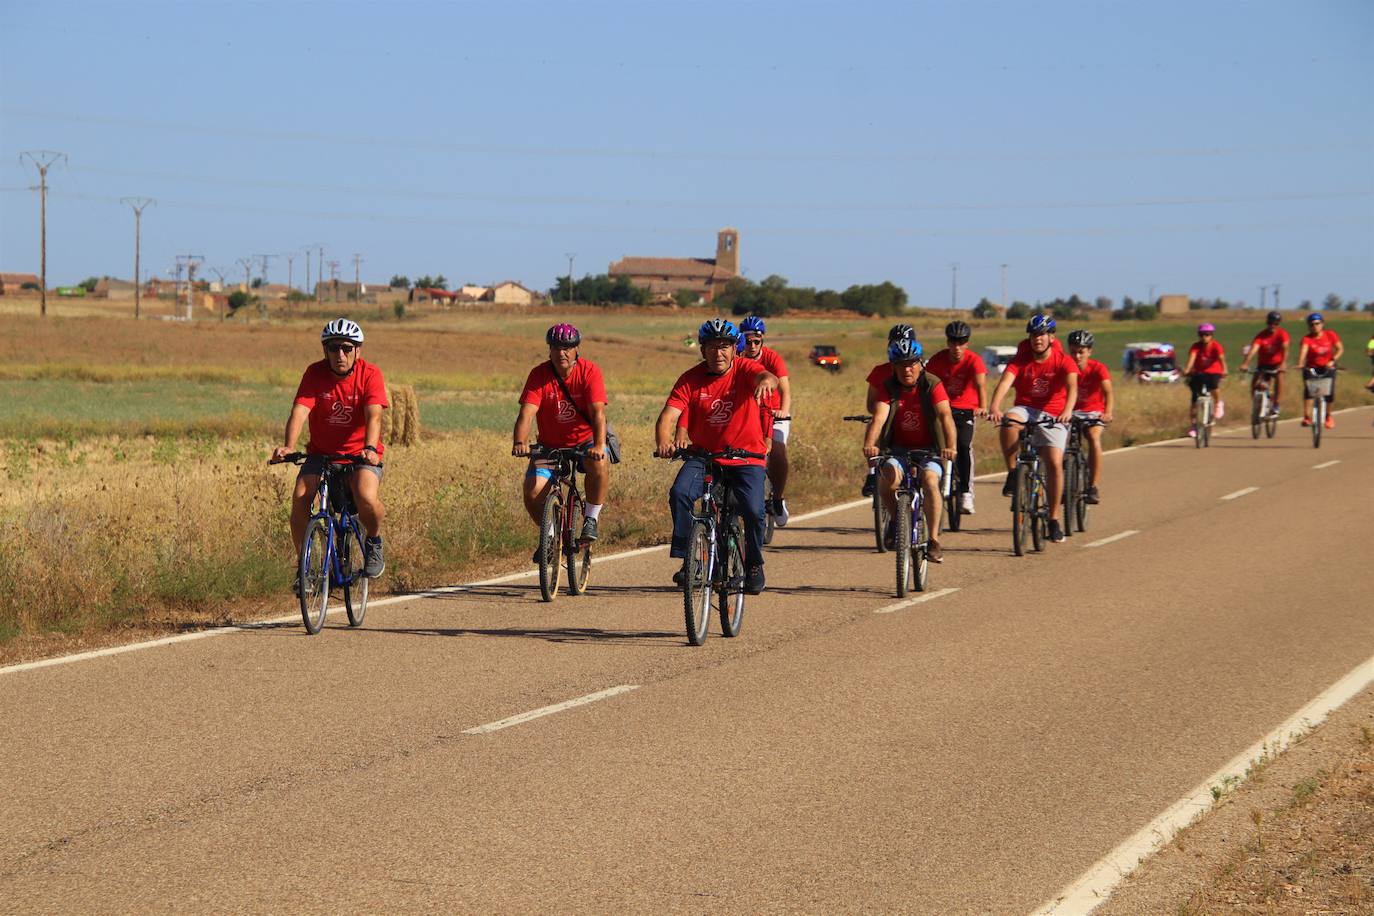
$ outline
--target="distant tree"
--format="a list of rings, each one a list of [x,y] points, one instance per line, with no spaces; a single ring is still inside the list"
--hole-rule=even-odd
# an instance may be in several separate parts
[[[834,290],[825,289],[818,292],[813,301],[816,308],[827,310],[837,310],[843,308],[843,299],[840,293]]]
[[[1339,295],[1333,292],[1326,295],[1323,300],[1323,309],[1327,311],[1339,311],[1343,301]]]
[[[93,293],[100,279],[92,276],[85,279],[78,284],[79,287],[84,288],[87,293]]]
[[[410,282],[408,278],[402,275],[393,275],[390,280],[388,285],[392,288],[408,289],[410,285]]]
[[[1374,313],[1374,301],[1370,301],[1365,303],[1363,307],[1363,312]]]
[[[313,300],[313,297],[308,295],[300,290],[296,289],[292,289],[287,292],[285,299],[289,302],[295,303]]]
[[[1134,314],[1134,310],[1138,303],[1129,295],[1122,296],[1121,310]]]
[[[1356,312],[1359,306],[1357,301],[1352,299],[1346,302],[1344,309],[1347,312]]]
[[[1223,299],[1219,298],[1213,301],[1212,308],[1215,310],[1227,310],[1231,308],[1231,303]]]
[[[1148,304],[1137,305],[1135,312],[1135,319],[1143,321],[1149,321],[1153,320],[1157,317],[1158,311],[1156,306]]]
[[[889,281],[874,285],[854,285],[845,290],[841,295],[844,308],[866,315],[895,315],[903,312],[908,301],[906,292]]]
[[[414,285],[417,289],[422,288],[448,290],[448,279],[441,274],[432,277],[427,275],[417,278]]]
[[[1302,311],[1308,311],[1310,312],[1313,308],[1312,301],[1308,299],[1304,299],[1299,305],[1299,309]]]
[[[243,290],[236,290],[228,296],[227,302],[230,313],[235,313],[241,308],[254,302],[256,298],[249,293]]]
[[[676,291],[673,295],[674,302],[680,307],[687,308],[694,306],[699,302],[701,298],[699,294],[691,290],[684,289]]]
[[[1008,309],[1006,315],[1007,318],[1015,320],[1026,319],[1031,313],[1031,309],[1029,305],[1021,301],[1015,301]]]
[[[998,308],[984,296],[971,311],[972,317],[980,319],[995,318],[998,314]]]
[[[1113,307],[1113,300],[1105,296],[1097,296],[1094,301],[1094,306],[1097,311],[1110,311]]]
[[[41,291],[40,285],[31,281],[27,281],[21,284],[21,290],[26,290]]]
[[[252,278],[251,285],[251,289],[260,289],[264,285],[264,281],[262,277]]]

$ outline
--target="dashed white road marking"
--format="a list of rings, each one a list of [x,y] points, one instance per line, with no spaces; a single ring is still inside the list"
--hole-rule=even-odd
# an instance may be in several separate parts
[[[1340,459],[1336,459],[1319,464],[1313,466],[1313,469],[1323,469],[1328,468],[1340,463]]]
[[[1225,501],[1233,500],[1248,495],[1261,489],[1257,486],[1251,486],[1220,497],[1220,500]]]
[[[474,735],[484,735],[546,716],[628,692],[637,689],[639,685],[621,685],[559,703],[526,712],[490,723],[463,730],[463,734]]]
[[[916,604],[927,602],[960,591],[958,587],[950,587],[927,593],[890,605],[874,610],[875,614],[885,614],[894,612]]]
[[[1140,531],[1135,529],[1130,529],[1102,539],[1082,545],[1085,548],[1094,548],[1103,546],[1126,538],[1140,533]]]
[[[1331,713],[1374,682],[1374,658],[1370,658],[1320,694],[1266,736],[1235,757],[1112,851],[1034,912],[1033,916],[1089,913],[1104,902],[1117,886],[1143,861],[1170,841],[1177,833],[1212,807],[1217,799],[1212,788],[1234,786],[1244,779],[1253,762],[1275,757],[1318,725]]]

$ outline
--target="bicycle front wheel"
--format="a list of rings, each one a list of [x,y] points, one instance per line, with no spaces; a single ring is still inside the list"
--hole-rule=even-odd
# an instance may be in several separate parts
[[[683,563],[683,590],[685,623],[689,643],[694,646],[701,646],[708,636],[708,622],[711,609],[711,589],[713,552],[709,526],[705,522],[697,521],[693,526],[691,534],[689,552]]]
[[[1081,486],[1078,457],[1076,453],[1066,456],[1063,462],[1063,491],[1061,501],[1065,523],[1064,530],[1066,537],[1072,536],[1073,527],[1072,523],[1075,513],[1075,507],[1080,495],[1078,491]]]
[[[584,520],[584,506],[580,501],[575,500],[569,507],[568,512],[571,516],[571,524],[568,534],[569,542],[565,547],[565,559],[568,578],[568,590],[570,595],[580,595],[585,592],[589,576],[591,547],[590,542],[584,543],[579,540]]]
[[[1315,401],[1313,409],[1312,436],[1314,448],[1319,448],[1320,444],[1326,416],[1326,405],[1322,397],[1319,394]]]
[[[557,595],[560,583],[561,565],[560,548],[562,528],[562,500],[558,487],[553,485],[545,499],[540,528],[538,552],[538,568],[541,599],[546,602],[551,602]]]
[[[1260,392],[1255,392],[1252,397],[1251,429],[1252,435],[1252,439],[1258,439],[1260,435],[1261,429],[1265,424],[1265,407],[1263,394]]]
[[[339,561],[343,576],[342,589],[347,616],[350,627],[360,627],[365,617],[370,587],[370,579],[363,575],[364,551],[359,536],[350,528],[339,540],[338,547]]]
[[[303,538],[299,561],[299,600],[304,626],[309,634],[316,635],[325,623],[330,592],[329,524],[327,519],[313,517],[308,524]]]
[[[928,583],[929,564],[928,551],[929,533],[924,513],[916,506],[912,510],[915,515],[915,539],[911,547],[910,572],[911,589],[915,591],[925,591]]]
[[[763,545],[770,545],[773,538],[776,525],[776,520],[773,510],[774,493],[771,481],[766,478],[765,493],[765,528],[763,540]]]
[[[1274,402],[1267,399],[1265,406],[1265,415],[1264,422],[1265,434],[1267,438],[1273,438],[1277,430],[1277,418],[1274,414],[1276,410],[1276,406]]]
[[[1082,482],[1088,479],[1089,471],[1085,459],[1080,458],[1077,474],[1079,481],[1079,485],[1074,507],[1074,520],[1079,532],[1085,532],[1089,505],[1086,499],[1086,488]],[[1065,528],[1069,528],[1069,517],[1066,513]]]
[[[1018,464],[1014,472],[1014,488],[1011,507],[1012,515],[1012,533],[1013,551],[1016,556],[1024,556],[1030,537],[1031,505],[1029,468],[1023,464]]]
[[[886,553],[885,534],[889,517],[881,496],[880,488],[877,484],[881,483],[881,469],[878,479],[875,483],[875,489],[873,497],[873,508],[876,548],[878,553]]]
[[[961,484],[956,467],[951,464],[951,476],[954,478],[950,481],[949,494],[943,498],[944,508],[942,526],[950,531],[955,532],[959,531],[961,526],[960,506],[961,496],[960,490]]]
[[[744,581],[745,569],[743,554],[744,535],[742,522],[736,519],[730,527],[721,558],[724,576],[717,592],[718,611],[723,635],[727,637],[736,637],[740,631],[745,603]]]
[[[1031,543],[1034,551],[1039,552],[1043,550],[1047,524],[1048,506],[1043,486],[1039,479],[1031,479],[1030,484],[1030,494],[1028,514],[1031,528]]]
[[[910,583],[912,552],[912,498],[910,493],[898,492],[896,501],[895,544],[894,542],[896,591],[899,598],[906,595]]]

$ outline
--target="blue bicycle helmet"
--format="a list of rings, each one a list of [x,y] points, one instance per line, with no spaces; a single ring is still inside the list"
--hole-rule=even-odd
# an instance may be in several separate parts
[[[751,333],[766,334],[766,329],[765,322],[760,318],[756,316],[749,316],[742,320],[739,326],[739,333],[744,334]]]
[[[709,340],[728,340],[732,342],[738,342],[740,334],[733,323],[723,318],[713,318],[703,323],[698,330],[698,343],[703,344]]]
[[[923,351],[922,345],[916,340],[912,338],[900,338],[890,343],[888,349],[888,359],[890,363],[904,362],[921,358]]]
[[[1032,316],[1026,326],[1026,334],[1053,333],[1056,328],[1056,323],[1053,317],[1046,314],[1040,313]]]
[[[1309,324],[1318,321],[1324,322],[1324,315],[1319,312],[1313,312],[1307,316],[1306,321]]]

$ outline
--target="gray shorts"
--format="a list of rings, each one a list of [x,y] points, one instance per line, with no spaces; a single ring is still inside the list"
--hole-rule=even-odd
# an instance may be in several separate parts
[[[322,457],[314,456],[308,456],[300,467],[298,478],[302,476],[320,476],[323,472],[326,463]],[[384,467],[368,465],[354,465],[353,468],[373,473],[381,483]]]
[[[1068,432],[1066,424],[1056,421],[1052,426],[1035,425],[1029,427],[1032,446],[1037,448],[1048,447],[1063,450],[1067,446]],[[1023,423],[1048,419],[1052,419],[1056,416],[1040,409],[1023,406],[1013,406],[1003,416]]]
[[[941,461],[935,460],[931,460],[920,465],[920,470],[933,472],[938,480],[942,477],[943,469],[943,465]],[[895,468],[899,475],[905,475],[905,466],[897,459],[893,457],[889,457],[884,460],[883,465]]]

